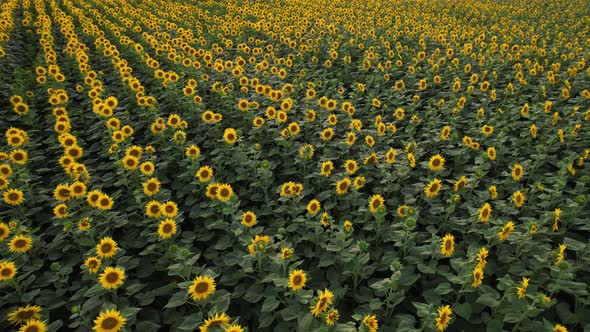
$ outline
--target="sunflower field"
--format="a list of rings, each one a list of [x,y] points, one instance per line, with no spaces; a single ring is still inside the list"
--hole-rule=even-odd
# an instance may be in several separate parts
[[[590,5],[585,0],[431,0],[226,0],[0,0],[0,289],[0,330],[26,332],[85,331],[197,331],[201,332],[290,331],[344,332],[407,331],[590,331],[590,65]]]

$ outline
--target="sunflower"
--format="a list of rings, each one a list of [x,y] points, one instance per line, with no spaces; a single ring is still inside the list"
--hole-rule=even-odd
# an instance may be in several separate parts
[[[552,230],[554,231],[558,231],[559,229],[559,224],[561,212],[561,210],[560,208],[556,208],[554,211],[554,221],[552,226]]]
[[[460,179],[455,182],[454,187],[454,191],[457,192],[462,189],[466,187],[468,183],[468,181],[466,177],[464,176],[463,175]]]
[[[348,174],[353,175],[357,170],[357,162],[354,160],[347,160],[345,163],[345,169]]]
[[[473,271],[472,273],[473,277],[472,287],[475,288],[479,287],[482,283],[483,277],[484,279],[484,274],[482,268],[478,265]]]
[[[22,204],[24,201],[24,195],[22,191],[18,189],[7,189],[3,194],[3,198],[5,203],[7,204],[16,206]]]
[[[370,199],[368,204],[370,209],[370,212],[374,214],[375,213],[384,205],[384,198],[379,194],[374,194]]]
[[[11,161],[19,165],[23,165],[27,162],[28,158],[28,157],[27,153],[23,150],[19,149],[17,149],[10,152],[9,157]]]
[[[312,199],[308,204],[306,208],[308,212],[312,215],[314,215],[318,213],[321,208],[321,206],[320,202],[316,199]]]
[[[161,186],[160,182],[156,177],[148,179],[146,182],[143,183],[143,190],[144,194],[148,196],[152,196],[159,192]]]
[[[498,232],[498,237],[499,237],[501,241],[505,241],[512,232],[514,229],[514,225],[512,221],[508,221],[502,228],[500,232]]]
[[[128,156],[125,156],[122,162],[124,168],[128,170],[134,170],[138,167],[139,161],[137,158],[130,155],[126,155]]]
[[[227,184],[222,184],[218,186],[217,195],[217,199],[224,202],[230,200],[234,193],[232,188],[231,185]]]
[[[213,184],[209,184],[206,188],[206,196],[211,199],[215,199],[217,198],[217,194],[220,184],[218,183],[211,183]]]
[[[376,315],[365,315],[362,322],[365,327],[371,332],[375,332],[378,330],[379,324],[378,326],[378,321],[376,317]]]
[[[553,332],[568,332],[568,329],[564,326],[560,324],[556,324],[553,329]]]
[[[98,205],[97,203],[99,199],[103,194],[101,191],[97,190],[93,190],[89,192],[88,192],[86,196],[87,203],[91,206],[93,207],[97,207]]]
[[[7,238],[9,237],[10,233],[10,229],[7,224],[0,222],[0,242],[2,242]]]
[[[247,227],[251,227],[255,225],[257,222],[257,218],[255,214],[251,211],[247,211],[242,214],[242,217],[241,224]]]
[[[513,195],[512,199],[516,206],[519,208],[524,204],[525,199],[525,195],[520,191],[516,191]]]
[[[338,195],[342,195],[348,192],[351,182],[352,181],[348,178],[344,178],[336,183],[336,192]]]
[[[316,316],[314,317],[319,317],[321,313],[323,313],[327,310],[328,306],[332,304],[334,295],[333,294],[330,290],[326,289],[323,289],[325,290],[319,292],[318,299],[318,300],[315,305],[310,307],[312,315]]]
[[[102,258],[109,258],[114,256],[118,250],[118,246],[116,242],[110,237],[103,237],[100,242],[96,247],[97,255]]]
[[[215,292],[216,288],[214,279],[208,276],[197,276],[194,280],[192,284],[188,289],[188,293],[193,300],[198,301],[203,300],[207,298]]]
[[[145,207],[146,211],[146,215],[149,217],[156,218],[161,216],[162,212],[162,210],[161,203],[157,201],[153,200],[149,202],[148,202]]]
[[[171,218],[175,217],[178,213],[178,207],[176,203],[172,201],[167,201],[161,205],[161,211],[162,215],[166,217]]]
[[[333,162],[331,161],[326,161],[322,163],[321,168],[321,175],[326,177],[331,175],[332,170],[334,169]]]
[[[488,147],[487,152],[487,157],[492,161],[496,159],[496,149],[493,147]]]
[[[443,331],[447,328],[449,323],[452,320],[451,315],[453,312],[450,306],[446,305],[441,307],[437,310],[439,316],[435,318],[436,325],[439,331]]]
[[[438,195],[439,192],[442,187],[441,181],[440,180],[435,178],[435,179],[428,184],[424,190],[425,193],[428,198],[432,198]]]
[[[391,164],[395,163],[397,155],[397,153],[395,149],[394,148],[390,148],[386,154],[386,162],[390,164]]]
[[[486,136],[491,136],[489,135],[493,134],[494,130],[493,126],[485,125],[481,128],[482,133]]]
[[[439,154],[432,156],[430,160],[428,165],[431,170],[436,171],[443,169],[445,163],[445,159],[440,155]]]
[[[478,262],[478,264],[477,266],[482,268],[483,270],[487,264],[488,251],[487,248],[483,247],[479,250],[479,251],[476,258]]]
[[[307,277],[306,273],[302,270],[294,270],[289,276],[288,287],[293,291],[298,291],[305,287],[306,283]]]
[[[1,165],[0,166],[0,176],[4,177],[5,178],[9,177],[13,172],[11,166],[7,164],[3,164]]]
[[[150,161],[145,161],[147,162],[143,162],[140,166],[140,171],[145,175],[151,175],[154,173],[155,169],[155,165]]]
[[[281,259],[286,260],[292,257],[293,255],[293,250],[292,248],[284,247],[282,248],[281,249]]]
[[[89,269],[87,270],[91,273],[95,273],[99,270],[101,265],[101,261],[100,258],[96,257],[90,257],[85,260],[84,265]]]
[[[101,312],[99,316],[94,320],[95,325],[93,329],[98,332],[117,332],[122,329],[126,322],[126,318],[124,318],[118,310],[108,310],[108,308],[105,312]]]
[[[495,185],[493,185],[489,187],[488,190],[490,194],[490,198],[492,199],[496,199],[498,194],[497,193],[497,189]]]
[[[356,189],[361,189],[364,185],[365,181],[366,183],[366,178],[363,176],[358,176],[353,180],[353,184]]]
[[[15,262],[1,261],[0,262],[0,281],[7,281],[13,279],[17,272],[17,269],[14,263]]]
[[[10,181],[4,177],[0,176],[0,190],[2,190],[6,188],[10,185]]]
[[[296,122],[291,122],[288,126],[287,128],[289,132],[290,135],[293,136],[297,135],[300,131],[300,127],[298,123]]]
[[[528,288],[529,282],[529,278],[523,277],[522,276],[521,286],[517,288],[516,292],[519,298],[521,298],[521,299],[525,297],[527,288]]]
[[[478,216],[478,220],[485,223],[489,221],[491,215],[492,209],[490,204],[488,203],[486,203],[480,208]]]
[[[99,198],[96,205],[98,209],[103,210],[109,210],[111,209],[113,205],[113,201],[110,196],[106,195],[107,194],[102,194]]]
[[[356,136],[354,132],[348,132],[346,138],[346,144],[350,146],[354,144],[356,141]]]
[[[195,175],[199,180],[201,183],[205,183],[211,180],[211,179],[214,174],[214,172],[212,168],[208,166],[203,166],[198,169],[198,170]]]
[[[522,178],[524,174],[524,170],[523,166],[519,164],[515,164],[513,167],[511,174],[512,174],[512,178],[516,181],[518,181]]]
[[[54,189],[53,194],[54,198],[59,201],[65,201],[70,199],[71,197],[71,191],[69,185],[60,184]]]
[[[83,197],[86,193],[87,188],[85,184],[79,181],[76,181],[69,186],[70,194],[72,197],[79,198]]]
[[[240,325],[234,324],[226,328],[225,332],[242,332],[244,331],[242,327]]]
[[[32,248],[32,243],[33,241],[31,237],[20,235],[16,236],[14,236],[8,244],[9,246],[9,250],[10,252],[19,253],[25,253],[28,251]]]
[[[454,251],[454,236],[450,234],[446,234],[443,238],[441,243],[441,247],[440,250],[443,255],[447,256],[451,256]]]
[[[251,244],[249,245],[248,246],[248,250],[250,254],[254,254],[257,251],[263,251],[266,249],[266,245],[267,245],[271,242],[271,238],[267,235],[255,235],[255,237],[251,240]]]
[[[35,320],[41,317],[40,312],[41,314],[42,308],[36,305],[30,306],[32,305],[28,305],[24,307],[19,307],[15,310],[7,315],[7,319],[10,323],[15,324],[22,324],[30,320]]]
[[[20,327],[19,332],[44,332],[47,330],[47,326],[45,322],[36,319],[32,319],[27,321],[24,325]]]
[[[224,313],[220,314],[216,313],[212,316],[208,316],[210,317],[206,319],[205,320],[203,324],[199,326],[199,331],[202,332],[209,332],[208,327],[220,328],[225,325],[229,325],[230,319],[230,317]]]
[[[62,203],[55,206],[53,210],[55,217],[59,219],[67,217],[69,214],[67,205]]]
[[[185,150],[185,156],[194,161],[195,160],[200,156],[201,152],[199,147],[195,145],[189,145]]]
[[[339,312],[337,309],[331,309],[326,316],[326,323],[328,326],[332,326],[338,321],[340,317]]]
[[[223,135],[225,141],[229,144],[233,144],[236,142],[237,138],[237,134],[235,129],[231,128],[226,128]]]
[[[160,222],[158,229],[158,233],[159,237],[163,239],[167,239],[171,237],[172,235],[176,234],[177,228],[176,223],[174,220],[170,219],[166,219]]]
[[[334,135],[334,130],[331,128],[327,128],[323,130],[320,135],[321,135],[321,139],[325,141],[328,141],[332,139]]]
[[[115,289],[122,285],[125,278],[125,273],[123,269],[116,267],[106,267],[103,272],[99,277],[99,281],[104,289]]]

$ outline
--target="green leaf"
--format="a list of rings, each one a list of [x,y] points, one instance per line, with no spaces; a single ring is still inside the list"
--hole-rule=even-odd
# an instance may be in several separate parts
[[[165,308],[172,308],[180,306],[186,303],[187,296],[187,292],[183,290],[176,293],[170,298],[168,302],[164,307]]]
[[[277,298],[273,296],[265,299],[262,306],[261,312],[270,312],[277,308],[278,307],[280,303],[277,299]]]

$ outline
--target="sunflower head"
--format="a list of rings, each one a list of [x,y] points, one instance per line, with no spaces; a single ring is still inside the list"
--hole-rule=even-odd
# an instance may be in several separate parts
[[[216,289],[216,285],[214,279],[208,276],[197,276],[193,281],[192,285],[188,288],[188,293],[194,301],[198,301],[206,299],[214,293]]]

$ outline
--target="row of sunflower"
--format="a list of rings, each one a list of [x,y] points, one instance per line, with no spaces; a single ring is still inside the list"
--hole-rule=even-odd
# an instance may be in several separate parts
[[[582,327],[586,288],[576,280],[586,269],[581,261],[566,260],[566,250],[582,258],[587,250],[582,238],[587,201],[582,195],[588,181],[584,165],[590,153],[585,122],[589,121],[587,54],[583,26],[588,20],[573,4],[554,3],[552,15],[567,24],[539,28],[547,34],[536,34],[529,26],[546,14],[517,4],[486,3],[451,7],[445,3],[357,2],[268,4],[167,3],[164,11],[157,2],[74,1],[50,2],[51,16],[45,15],[44,1],[35,1],[45,64],[28,67],[41,86],[47,85],[60,157],[65,174],[55,173],[53,197],[61,202],[54,210],[62,234],[45,247],[49,253],[66,237],[85,260],[85,271],[67,271],[70,261],[57,258],[55,268],[68,285],[62,287],[73,304],[70,328],[83,327],[106,331],[159,328],[242,331],[238,320],[253,330],[357,330],[432,328],[444,331],[452,321],[457,329],[489,328],[568,330],[564,326],[534,319],[540,317]],[[11,98],[13,112],[28,125],[39,113],[37,103]],[[23,16],[14,33],[18,39],[31,16],[24,1],[22,14],[12,1],[3,17]],[[85,192],[91,176],[77,160],[84,154],[98,189],[111,192],[114,199],[98,190]],[[10,312],[39,319],[40,307],[26,306]],[[52,19],[61,28],[53,41]],[[572,296],[576,304],[572,314],[568,307]],[[52,315],[63,316],[48,305]]]

